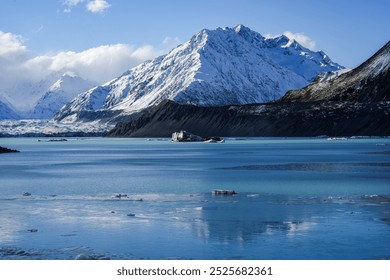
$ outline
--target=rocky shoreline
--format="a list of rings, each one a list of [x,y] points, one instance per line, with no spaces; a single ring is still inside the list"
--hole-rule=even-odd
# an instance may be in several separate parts
[[[0,146],[0,153],[6,153],[21,152],[17,150],[10,149],[3,147]]]

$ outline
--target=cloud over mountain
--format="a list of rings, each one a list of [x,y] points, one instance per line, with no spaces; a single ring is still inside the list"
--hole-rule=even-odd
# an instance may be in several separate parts
[[[129,65],[136,65],[148,58],[153,58],[159,52],[149,45],[137,48],[124,44],[115,44],[113,45],[105,45],[85,50],[80,52],[68,51],[60,52],[53,55],[42,55],[34,57],[23,62],[23,67],[34,75],[38,79],[48,75],[53,72],[61,72],[72,71],[85,78],[100,82],[104,82],[114,77],[129,67]]]
[[[128,69],[137,65],[148,59],[152,59],[168,50],[179,42],[177,38],[173,39],[168,37],[158,46],[153,46],[148,44],[140,46],[135,46],[127,44],[119,44],[103,45],[77,52],[75,51],[63,51],[35,56],[31,55],[25,43],[25,39],[18,35],[0,31],[0,93],[5,92],[7,88],[12,88],[15,83],[26,82],[36,82],[55,72],[63,73],[70,71],[84,78],[102,83],[116,77]]]
[[[295,40],[303,46],[311,50],[315,50],[316,46],[316,42],[309,37],[303,33],[294,33],[290,31],[286,31],[286,32],[282,33],[289,38]]]
[[[155,46],[148,44],[137,46],[129,44],[117,44],[103,45],[80,51],[60,51],[33,56],[26,45],[28,38],[23,38],[22,36],[0,30],[0,99],[9,101],[11,105],[20,108],[28,108],[34,105],[32,104],[21,105],[20,102],[31,103],[30,97],[37,94],[32,92],[36,85],[39,87],[48,84],[65,73],[71,73],[84,79],[100,84],[105,83],[119,75],[130,68],[134,67],[147,60],[152,59],[166,52],[178,44],[179,39],[175,38],[166,37],[159,45]],[[36,100],[40,96],[36,96],[32,99]]]
[[[23,45],[23,41],[22,37],[11,33],[7,33],[2,31],[0,31],[0,58],[5,59],[11,59],[18,56],[25,54],[27,48]]]

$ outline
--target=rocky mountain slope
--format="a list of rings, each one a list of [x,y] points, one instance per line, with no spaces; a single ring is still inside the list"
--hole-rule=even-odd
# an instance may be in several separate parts
[[[365,135],[386,136],[390,135],[390,103],[385,102],[381,103],[322,102],[259,104],[216,107],[204,107],[179,104],[172,101],[166,101],[144,113],[131,121],[119,123],[105,136],[112,137],[170,137],[174,131],[186,130],[197,135],[208,136],[240,136],[251,137],[255,136],[284,137],[308,137],[324,135],[333,136],[348,136]]]
[[[368,135],[383,136],[390,136],[390,79],[389,70],[390,66],[389,51],[390,46],[388,42],[381,50],[360,66],[353,70],[330,79],[324,79],[320,78],[302,90],[292,91],[276,102],[271,103],[236,106],[214,107],[203,107],[191,105],[182,105],[169,101],[144,112],[136,118],[127,122],[117,124],[113,130],[109,132],[108,136],[133,136],[137,137],[168,136],[174,131],[187,130],[198,135],[239,136],[317,136],[321,135],[338,136]]]
[[[369,102],[374,102],[390,100],[390,41],[376,53],[372,57],[355,69],[344,74],[329,80],[321,81],[321,77],[315,82],[300,90],[289,91],[282,99],[284,101],[297,101],[304,102],[324,100],[333,101],[346,101]]]
[[[118,78],[108,83],[90,90],[80,95],[62,109],[55,117],[56,121],[66,122],[110,118],[116,115],[128,115],[158,104],[164,100],[173,100],[181,104],[194,104],[204,106],[217,106],[233,104],[246,104],[271,101],[280,98],[287,90],[300,88],[307,85],[321,72],[343,69],[340,65],[332,62],[324,52],[314,52],[301,46],[299,43],[284,36],[273,38],[266,38],[244,26],[239,25],[234,28],[221,28],[214,30],[202,30],[185,43],[177,47],[165,55],[144,63],[128,71]]]

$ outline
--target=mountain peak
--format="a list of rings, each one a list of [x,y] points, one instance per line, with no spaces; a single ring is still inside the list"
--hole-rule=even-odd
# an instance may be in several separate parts
[[[66,72],[56,81],[51,85],[38,101],[33,110],[30,117],[42,119],[51,118],[61,107],[69,102],[79,94],[95,86],[95,83],[81,78],[74,73],[70,72]]]
[[[96,110],[97,114],[83,114],[95,117],[106,110],[111,111],[108,115],[112,116],[111,112],[130,114],[144,109],[168,99],[184,104],[194,104],[202,106],[212,106],[255,103],[271,101],[277,99],[288,90],[300,88],[308,84],[321,72],[337,70],[336,66],[327,64],[320,56],[309,50],[301,51],[293,48],[286,50],[281,43],[268,41],[260,34],[243,25],[239,24],[233,28],[220,28],[213,30],[203,29],[196,34],[188,41],[172,50],[167,54],[136,67],[110,82],[81,94],[59,112],[56,116],[56,120],[61,121],[73,120],[77,119],[78,112]],[[281,42],[288,37],[280,37]]]
[[[265,38],[259,33],[247,27],[242,24],[239,24],[233,28],[234,32],[246,40],[251,43],[254,43],[260,46],[263,46]]]
[[[236,33],[243,32],[251,31],[252,33],[252,30],[251,29],[247,27],[242,24],[239,24],[237,25],[233,28]]]

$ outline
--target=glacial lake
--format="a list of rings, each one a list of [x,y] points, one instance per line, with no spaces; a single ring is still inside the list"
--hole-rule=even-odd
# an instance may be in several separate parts
[[[0,154],[0,259],[74,259],[78,258],[101,259],[390,259],[390,138],[362,138],[330,141],[325,138],[227,138],[225,143],[174,143],[166,139],[68,138],[66,142],[49,142],[42,138],[0,138],[0,146],[20,150],[20,153]],[[231,196],[212,195],[214,189],[234,190],[238,194]]]

